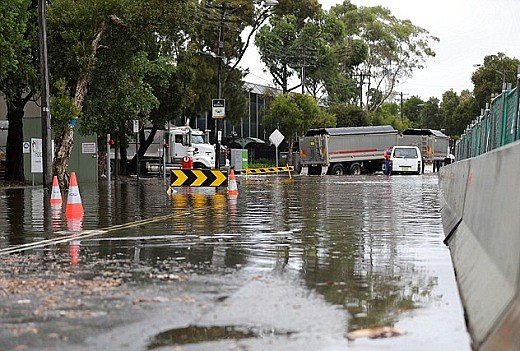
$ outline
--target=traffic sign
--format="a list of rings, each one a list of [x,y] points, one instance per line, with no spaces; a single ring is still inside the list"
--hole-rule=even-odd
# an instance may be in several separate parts
[[[284,135],[277,129],[276,128],[270,136],[269,139],[271,142],[271,143],[275,145],[277,148],[284,139]]]
[[[203,169],[173,169],[171,175],[171,187],[187,186],[200,187],[210,187],[227,186],[227,176],[223,172],[219,170]]]
[[[212,117],[215,118],[225,118],[225,100],[223,99],[213,99],[212,102]]]

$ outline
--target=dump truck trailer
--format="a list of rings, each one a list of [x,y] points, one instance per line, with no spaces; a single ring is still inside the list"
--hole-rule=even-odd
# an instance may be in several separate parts
[[[299,141],[301,161],[301,175],[317,174],[321,175],[330,174],[336,175],[370,173],[383,170],[385,150],[397,145],[398,131],[389,125],[383,126],[373,126],[332,128],[310,129]]]
[[[421,151],[423,158],[426,163],[433,163],[433,171],[438,170],[446,161],[450,154],[449,145],[449,137],[440,131],[431,129],[414,129],[410,128],[403,131],[399,136],[397,141],[397,145],[417,146]]]

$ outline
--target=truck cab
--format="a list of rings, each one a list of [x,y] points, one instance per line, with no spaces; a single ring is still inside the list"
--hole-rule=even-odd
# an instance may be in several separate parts
[[[189,127],[175,127],[168,130],[169,136],[169,144],[168,163],[176,164],[180,164],[183,158],[189,155],[193,157],[193,162],[194,168],[215,168],[215,147],[209,143],[204,132],[199,130],[193,129]]]

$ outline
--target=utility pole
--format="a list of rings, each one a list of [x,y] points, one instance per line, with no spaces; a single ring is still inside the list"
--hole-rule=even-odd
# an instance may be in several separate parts
[[[223,37],[223,29],[225,17],[225,12],[226,10],[225,3],[222,6],[222,10],[219,28],[218,37],[218,48],[217,52],[218,60],[217,85],[217,99],[222,99],[222,83],[223,55],[224,44]],[[219,118],[215,118],[215,136],[216,144],[215,161],[215,165],[216,169],[220,169],[220,143]]]
[[[407,94],[402,93],[404,92],[400,92],[400,117],[402,121],[404,119],[403,112],[403,96],[405,95],[409,95]]]
[[[51,134],[50,92],[47,53],[46,10],[46,0],[38,0],[39,41],[40,55],[41,92],[41,114],[42,136],[42,144],[43,176],[43,187],[50,187],[52,183],[52,157]]]

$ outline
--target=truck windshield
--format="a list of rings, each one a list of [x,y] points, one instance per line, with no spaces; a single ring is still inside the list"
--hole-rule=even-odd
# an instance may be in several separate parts
[[[205,143],[202,135],[196,135],[192,134],[191,137],[191,143],[194,144],[201,144]]]

